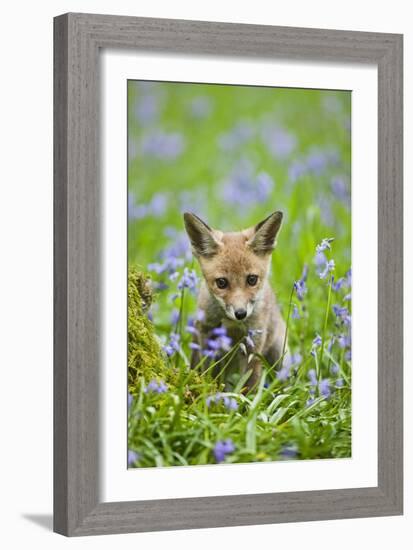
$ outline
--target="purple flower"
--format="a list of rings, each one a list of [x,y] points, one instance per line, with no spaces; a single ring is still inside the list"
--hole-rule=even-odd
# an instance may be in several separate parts
[[[308,377],[310,381],[310,385],[312,386],[316,386],[318,384],[317,377],[315,369],[310,369],[308,372]]]
[[[171,314],[171,317],[170,322],[172,325],[176,325],[178,322],[180,318],[180,313],[178,309],[174,309]]]
[[[241,160],[223,183],[219,191],[223,199],[228,202],[234,204],[243,209],[252,206],[256,203],[263,203],[268,200],[274,187],[274,182],[270,175],[265,172],[261,172],[256,175],[252,163],[246,160]]]
[[[206,398],[206,403],[209,408],[213,404],[218,405],[221,403],[229,410],[238,410],[238,403],[234,397],[230,397],[224,394],[220,393],[215,394]]]
[[[293,161],[290,165],[288,170],[288,174],[289,180],[293,183],[294,183],[300,178],[306,174],[307,170],[306,164],[300,161]]]
[[[320,280],[321,279],[323,279],[327,277],[327,275],[335,269],[335,261],[332,259],[327,262],[323,271],[319,273]]]
[[[292,318],[295,319],[299,319],[300,317],[299,311],[296,305],[293,306]]]
[[[137,452],[134,451],[129,449],[128,452],[128,467],[131,466],[139,460],[140,456]]]
[[[349,335],[346,335],[342,334],[338,337],[338,341],[340,348],[344,349],[350,347],[351,343],[351,340]]]
[[[315,348],[320,347],[322,343],[322,339],[320,335],[317,333],[312,343]]]
[[[235,446],[231,439],[229,439],[222,441],[218,441],[215,445],[213,451],[216,462],[219,463],[224,461],[227,455],[233,453],[235,450]]]
[[[292,459],[296,458],[298,453],[298,449],[296,444],[283,444],[279,454],[281,458],[285,460]]]
[[[301,363],[302,359],[302,354],[296,353],[291,355],[290,354],[286,355],[282,363],[282,367],[280,369],[276,374],[277,379],[282,382],[287,381],[291,374],[291,370],[294,366],[296,368]]]
[[[189,345],[190,348],[194,350],[201,350],[201,346],[198,343],[194,342],[190,342]]]
[[[146,204],[136,204],[134,196],[130,192],[128,195],[128,216],[129,220],[133,220],[142,219],[150,216],[154,217],[158,217],[162,216],[165,212],[167,208],[168,202],[168,195],[164,193],[156,193],[152,198],[150,202]]]
[[[169,338],[169,342],[164,346],[163,345],[163,349],[169,358],[170,357],[174,355],[174,354],[180,350],[180,335],[176,333],[171,333]]]
[[[333,364],[330,368],[330,371],[332,375],[337,375],[340,369],[338,365],[337,364]]]
[[[340,176],[332,177],[331,184],[331,188],[333,193],[337,199],[343,201],[346,205],[350,205],[350,201],[349,184],[344,177]]]
[[[307,287],[305,281],[301,279],[299,280],[294,282],[294,288],[296,292],[297,296],[297,298],[301,301],[302,301],[307,291]]]
[[[326,250],[331,250],[331,242],[335,241],[334,240],[334,238],[323,238],[321,242],[321,243],[316,246],[316,252],[319,253],[320,253]]]
[[[338,291],[345,286],[346,286],[346,279],[342,277],[335,281],[333,280],[332,284],[332,288],[334,291]]]
[[[306,295],[307,289],[306,282],[308,274],[308,266],[309,265],[305,264],[302,271],[301,278],[297,281],[294,282],[294,289],[296,292],[298,298],[301,302],[303,300],[305,293]]]
[[[215,336],[226,336],[227,334],[227,329],[224,327],[217,327],[213,329],[212,328],[211,334]]]
[[[185,266],[184,272],[181,279],[178,284],[178,289],[183,291],[184,287],[190,289],[188,290],[194,293],[196,289],[198,282],[198,277],[195,271],[196,270],[191,270],[186,267]]]
[[[335,383],[337,388],[340,388],[344,386],[344,382],[342,378],[338,378]]]
[[[306,406],[308,407],[312,405],[313,403],[314,405],[315,399],[314,397],[310,397],[307,401]]]
[[[187,325],[186,330],[189,334],[196,335],[200,334],[199,333],[199,330],[193,325],[189,325],[191,324]]]
[[[155,94],[151,93],[151,94],[148,93],[141,96],[138,100],[135,107],[135,115],[139,122],[144,125],[149,125],[155,122],[158,117],[159,112],[159,108],[157,98]]]
[[[154,131],[148,134],[143,138],[141,146],[141,152],[144,157],[152,157],[159,160],[173,160],[180,156],[185,148],[185,144],[183,136],[177,132],[173,133],[169,133],[159,130],[158,131]]]
[[[315,256],[314,258],[314,262],[317,267],[323,266],[327,261],[327,259],[323,251],[317,251]]]
[[[267,127],[263,133],[263,140],[269,152],[276,158],[283,159],[291,155],[296,147],[297,143],[295,136],[280,127]]]
[[[348,310],[346,307],[342,307],[337,305],[333,305],[333,310],[338,320],[342,322],[343,324],[347,326],[351,325],[351,315],[350,315]]]
[[[248,142],[253,137],[254,133],[253,127],[247,122],[241,121],[234,126],[230,131],[225,134],[222,134],[219,138],[218,143],[221,149],[225,151],[232,151],[238,148]]]
[[[328,398],[331,396],[331,392],[330,381],[327,379],[322,379],[319,384],[319,391],[322,396],[326,398]]]
[[[290,375],[290,373],[291,367],[289,366],[283,365],[279,371],[277,371],[276,376],[276,377],[280,382],[284,382],[287,381]]]
[[[207,348],[203,350],[203,355],[209,357],[213,357],[217,356],[220,351],[228,352],[231,347],[232,343],[232,339],[227,335],[227,331],[225,327],[217,327],[211,331],[208,339],[206,340]]]
[[[159,393],[157,394],[166,393],[167,391],[167,386],[163,381],[157,382],[156,380],[152,380],[148,385],[145,390],[145,393]]]

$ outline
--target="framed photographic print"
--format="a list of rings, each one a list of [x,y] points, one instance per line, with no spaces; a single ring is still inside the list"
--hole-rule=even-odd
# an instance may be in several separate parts
[[[285,522],[402,514],[402,39],[400,35],[79,14],[68,14],[55,18],[55,376],[54,397],[55,530],[68,536]]]

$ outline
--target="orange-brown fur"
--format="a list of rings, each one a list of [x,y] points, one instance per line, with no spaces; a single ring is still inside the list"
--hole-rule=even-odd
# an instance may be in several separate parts
[[[196,323],[200,335],[195,339],[203,348],[205,340],[212,329],[219,326],[225,326],[234,343],[242,341],[243,344],[231,361],[229,369],[236,369],[241,373],[252,370],[248,383],[249,388],[254,387],[261,376],[262,363],[258,356],[263,355],[269,363],[273,364],[280,359],[284,348],[285,326],[268,279],[272,251],[275,245],[275,239],[281,225],[282,213],[276,212],[254,227],[238,232],[226,233],[214,230],[193,214],[185,214],[185,225],[192,244],[193,251],[199,262],[204,278],[202,282],[198,302],[198,308],[205,312],[205,319]],[[247,349],[245,336],[252,330],[254,345],[253,349]],[[258,276],[257,283],[252,287],[247,282],[247,277],[252,274]],[[218,288],[217,283],[218,278],[226,278],[228,285],[225,289]],[[241,310],[246,311],[246,319],[237,320],[234,313]],[[194,351],[191,363],[196,364],[200,361],[199,352]]]

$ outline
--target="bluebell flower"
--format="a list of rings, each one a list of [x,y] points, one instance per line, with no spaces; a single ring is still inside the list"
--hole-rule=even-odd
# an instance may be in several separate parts
[[[216,462],[220,463],[224,461],[227,455],[233,453],[235,450],[235,446],[231,438],[223,441],[218,441],[215,445],[213,451]]]
[[[291,371],[294,366],[296,370],[301,361],[302,361],[302,357],[300,353],[296,353],[294,354],[287,354],[284,358],[280,370],[276,372],[276,377],[279,381],[283,382],[287,381],[291,374]]]
[[[190,334],[194,335],[198,335],[199,334],[199,330],[193,325],[188,324],[186,327],[186,331]]]
[[[306,282],[308,274],[308,266],[306,263],[303,268],[303,270],[300,279],[294,282],[294,289],[296,292],[298,298],[301,302],[303,300],[306,293],[307,293],[307,289]]]
[[[274,187],[274,182],[270,175],[265,172],[261,172],[256,175],[254,167],[250,161],[243,159],[238,164],[233,170],[225,181],[220,186],[219,192],[224,200],[243,209],[249,208],[256,203],[263,203],[268,200]]]
[[[167,344],[163,346],[163,349],[168,357],[170,357],[180,350],[180,335],[176,333],[171,333]]]
[[[226,395],[219,392],[215,394],[207,397],[206,403],[209,408],[212,404],[219,405],[221,402],[225,407],[226,409],[231,410],[238,410],[238,404],[235,398]]]
[[[297,445],[293,443],[288,443],[290,444],[283,444],[282,446],[279,454],[281,458],[285,460],[292,459],[296,458],[298,454],[298,449]]]
[[[232,151],[238,148],[246,143],[251,140],[254,135],[254,130],[251,124],[245,121],[241,121],[234,126],[230,131],[226,133],[221,135],[218,140],[219,147],[225,151]]]
[[[226,336],[227,334],[227,329],[224,327],[217,327],[213,329],[212,328],[211,334],[215,336]]]
[[[153,93],[146,93],[138,98],[135,107],[134,112],[137,119],[142,125],[149,125],[154,123],[158,119],[159,113],[159,105],[157,96]]]
[[[137,452],[134,451],[129,449],[128,452],[128,467],[133,465],[134,464],[139,460],[140,456]]]
[[[332,259],[327,262],[323,271],[319,273],[320,280],[321,279],[323,279],[327,277],[327,275],[335,269],[335,261]]]
[[[332,375],[337,375],[340,369],[338,365],[336,364],[332,364],[330,368],[330,371]]]
[[[312,386],[316,386],[318,383],[317,377],[315,369],[310,369],[308,372],[308,377],[310,381],[310,385]]]
[[[315,256],[314,258],[314,262],[317,267],[324,266],[327,261],[327,259],[323,251],[317,251]]]
[[[180,311],[177,309],[173,309],[171,315],[170,321],[171,325],[176,325],[178,322],[180,318]]]
[[[334,240],[334,238],[323,238],[321,242],[321,243],[316,246],[316,252],[319,253],[320,253],[326,250],[331,250],[331,242],[335,241]]]
[[[293,306],[292,317],[294,319],[299,319],[300,317],[299,311],[296,305]]]
[[[347,283],[346,284],[346,279],[343,277],[342,277],[337,280],[338,281],[334,280],[332,282],[332,288],[334,291],[338,291],[342,289]]]
[[[191,270],[186,267],[185,268],[182,277],[179,282],[178,284],[178,288],[179,290],[183,290],[184,288],[188,288],[188,290],[194,293],[196,290],[198,282],[198,277],[194,269]]]
[[[291,155],[296,147],[297,143],[295,136],[278,126],[264,128],[263,135],[263,140],[269,152],[275,157],[279,159],[283,159]]]
[[[198,343],[194,342],[190,342],[189,345],[190,348],[194,350],[201,350],[201,346]]]
[[[295,160],[290,165],[288,170],[288,174],[289,180],[293,183],[294,183],[308,172],[307,165],[306,167],[305,163],[301,161]]]
[[[319,384],[319,391],[322,396],[326,398],[328,398],[331,396],[331,392],[330,381],[327,379],[322,379]]]
[[[141,152],[143,157],[152,157],[159,160],[173,160],[180,156],[183,152],[185,147],[185,142],[183,137],[179,132],[169,133],[159,130],[148,133],[143,139],[141,145]]]
[[[300,280],[294,282],[294,288],[296,292],[297,296],[297,298],[301,301],[303,300],[307,290],[306,282],[301,279],[298,279]]]
[[[314,405],[315,399],[314,397],[311,397],[307,400],[306,405],[307,407],[311,406],[313,403]]]
[[[168,389],[167,385],[162,381],[158,382],[155,380],[151,380],[145,389],[145,393],[156,393],[160,394],[162,393],[166,393]]]
[[[350,198],[349,185],[348,181],[342,176],[334,176],[331,181],[331,188],[335,196],[341,201],[345,204],[349,206],[350,202]]]
[[[338,341],[340,348],[344,349],[351,346],[351,340],[349,335],[342,334],[338,337]]]
[[[232,343],[232,339],[227,335],[227,331],[225,327],[217,327],[210,332],[209,337],[206,341],[207,348],[202,351],[204,356],[210,357],[214,357],[218,355],[220,351],[227,352],[231,347]]]
[[[315,337],[312,343],[314,347],[320,347],[322,343],[322,339],[320,335],[317,332]]]
[[[343,387],[344,385],[344,380],[342,378],[338,378],[335,383],[336,387],[339,388]]]

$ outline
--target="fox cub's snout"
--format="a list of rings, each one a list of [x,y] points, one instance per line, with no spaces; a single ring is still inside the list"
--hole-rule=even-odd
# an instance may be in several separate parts
[[[276,243],[276,237],[280,229],[283,217],[281,212],[275,212],[255,226],[239,232],[225,233],[211,228],[195,214],[189,213],[184,214],[185,227],[191,242],[193,252],[198,260],[209,292],[222,309],[226,317],[233,321],[244,321],[249,318],[254,311],[256,305],[262,298],[270,266],[271,255]]]
[[[224,325],[232,342],[246,342],[231,357],[229,370],[236,369],[242,373],[251,370],[247,385],[252,389],[260,379],[262,364],[260,356],[264,356],[270,365],[276,364],[286,349],[286,337],[285,326],[268,279],[271,257],[282,222],[282,212],[275,212],[255,226],[239,232],[226,233],[211,228],[195,214],[184,213],[185,227],[191,242],[193,253],[197,257],[204,277],[198,299],[198,308],[204,312],[204,319],[197,321],[191,365],[196,366],[201,358],[201,352],[205,349],[212,330]]]

